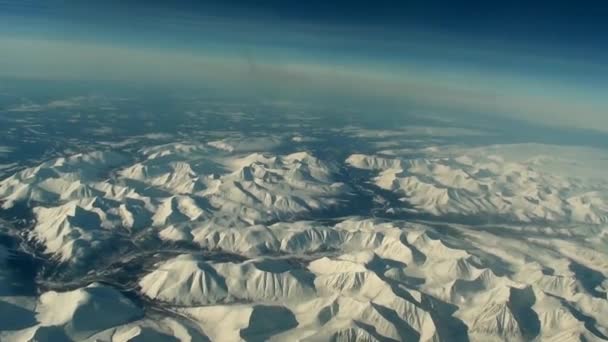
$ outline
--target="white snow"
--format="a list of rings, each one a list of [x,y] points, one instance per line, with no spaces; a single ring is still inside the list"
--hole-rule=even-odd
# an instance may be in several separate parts
[[[307,151],[281,154],[250,151],[229,139],[204,144],[176,143],[142,148],[131,158],[112,152],[96,152],[51,160],[0,180],[0,198],[6,211],[23,202],[31,207],[34,221],[21,233],[51,261],[81,276],[65,290],[18,297],[8,290],[17,275],[7,270],[13,251],[0,245],[0,340],[5,341],[322,341],[533,341],[604,341],[608,335],[608,184],[600,172],[582,171],[584,165],[569,160],[576,152],[529,145],[524,156],[516,155],[515,147],[475,149],[437,147],[421,151],[413,157],[396,154],[353,154],[343,163],[321,159]],[[108,257],[115,263],[142,262],[140,271],[131,275],[128,290],[140,296],[148,311],[111,285],[90,280],[103,271],[89,268]],[[382,199],[384,218],[331,216],[332,220],[315,220],[318,215],[360,204],[351,196],[358,185]],[[365,184],[344,184],[344,168],[358,169]],[[586,157],[597,156],[596,152],[580,153]]]

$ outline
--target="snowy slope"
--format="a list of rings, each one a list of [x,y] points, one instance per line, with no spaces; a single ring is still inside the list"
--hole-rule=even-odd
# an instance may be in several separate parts
[[[466,151],[455,151],[463,154],[450,154],[420,158],[401,158],[356,154],[350,156],[345,162],[353,167],[370,171],[374,173],[370,181],[378,187],[393,192],[415,212],[437,216],[453,216],[470,217],[473,221],[477,217],[486,217],[490,219],[501,219],[513,222],[572,222],[592,224],[608,224],[608,187],[606,183],[589,178],[581,178],[577,173],[566,177],[559,168],[568,167],[542,155],[515,161],[506,159],[495,150],[485,152]],[[405,210],[404,206],[395,210]]]
[[[96,152],[55,159],[0,180],[0,199],[5,213],[23,209],[26,220],[18,230],[24,246],[0,245],[0,341],[7,341],[543,341],[600,341],[608,339],[608,184],[598,172],[582,172],[583,168],[540,150],[516,157],[513,148],[424,150],[414,157],[397,153],[353,154],[343,163],[320,159],[310,152],[266,153],[226,139],[203,144],[181,143],[145,147],[130,156],[111,152]],[[34,281],[41,293],[15,294],[9,285],[21,281],[28,269],[14,264],[15,248],[22,248],[42,264]],[[349,172],[361,178],[348,179]]]

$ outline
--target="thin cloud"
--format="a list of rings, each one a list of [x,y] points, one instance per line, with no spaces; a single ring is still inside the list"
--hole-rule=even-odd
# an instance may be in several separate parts
[[[443,66],[439,71],[432,66],[406,65],[384,71],[366,63],[344,65],[336,61],[318,62],[262,58],[254,53],[266,56],[258,51],[250,51],[244,56],[215,53],[192,53],[164,50],[152,50],[62,41],[0,39],[0,45],[9,47],[0,59],[0,75],[17,77],[49,79],[111,80],[168,86],[184,86],[214,88],[227,95],[257,97],[266,100],[294,100],[333,104],[373,102],[382,105],[402,106],[406,110],[413,108],[427,108],[454,117],[463,112],[485,113],[489,116],[500,116],[549,125],[582,128],[608,132],[607,102],[598,92],[583,84],[569,84],[497,72],[476,72]],[[73,99],[40,105],[36,104],[17,107],[12,111],[36,111],[52,108],[65,108],[78,104]]]

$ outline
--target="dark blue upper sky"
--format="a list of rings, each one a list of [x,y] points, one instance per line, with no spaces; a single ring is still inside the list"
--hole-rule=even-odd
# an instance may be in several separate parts
[[[212,8],[224,14],[234,13],[246,16],[249,11],[284,18],[313,22],[346,24],[356,26],[379,26],[394,30],[409,29],[424,29],[510,39],[546,39],[558,42],[576,39],[595,43],[606,42],[608,6],[605,2],[590,3],[585,1],[491,1],[477,0],[473,1],[407,0],[385,0],[367,1],[355,0],[347,1],[343,0],[325,1],[321,0],[297,1],[266,0],[262,1],[176,1],[171,7],[194,7],[201,11]],[[153,1],[154,5],[162,5],[163,1]]]
[[[488,42],[496,42],[514,47],[550,49],[566,54],[585,54],[590,55],[603,53],[608,42],[608,6],[607,2],[566,1],[491,1],[387,0],[366,1],[322,0],[294,1],[268,0],[254,1],[184,0],[162,1],[113,0],[100,2],[69,0],[34,0],[12,1],[2,0],[0,4],[0,15],[15,15],[26,20],[11,23],[17,31],[30,29],[27,19],[44,19],[41,25],[49,31],[63,27],[70,28],[81,27],[83,31],[98,34],[120,30],[142,35],[145,31],[154,33],[154,27],[167,32],[166,22],[172,20],[174,30],[181,25],[195,34],[197,29],[204,30],[208,16],[226,20],[235,20],[262,25],[301,25],[296,30],[320,28],[340,28],[344,34],[352,32],[380,39],[398,39],[400,33],[420,32],[447,35]],[[239,27],[226,27],[227,31],[238,31]],[[383,38],[382,33],[390,35]]]
[[[331,59],[339,63],[355,61],[393,63],[407,62],[449,64],[475,69],[501,69],[508,72],[538,73],[548,77],[573,78],[589,83],[606,81],[608,69],[608,2],[574,1],[500,1],[380,0],[372,1],[318,0],[296,1],[274,0],[174,0],[170,1],[110,0],[94,2],[82,0],[0,0],[0,35],[31,35],[43,38],[76,39],[83,41],[193,50],[200,48],[245,56],[269,47],[287,50],[298,59]]]

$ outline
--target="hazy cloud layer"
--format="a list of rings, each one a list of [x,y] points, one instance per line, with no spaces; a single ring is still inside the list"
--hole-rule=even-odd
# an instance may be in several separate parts
[[[0,39],[0,44],[5,52],[0,57],[0,76],[39,79],[113,80],[137,83],[216,88],[227,94],[253,96],[275,100],[293,99],[329,103],[366,102],[402,106],[406,110],[414,108],[425,108],[449,115],[466,112],[496,115],[545,124],[608,131],[608,119],[605,111],[606,103],[597,90],[579,82],[573,84],[500,72],[478,72],[455,67],[451,68],[413,65],[401,65],[397,68],[385,69],[366,63],[342,64],[337,60],[324,63],[282,58],[273,58],[270,50],[256,56],[200,52],[194,53],[166,50],[141,49],[88,43],[25,39]]]

